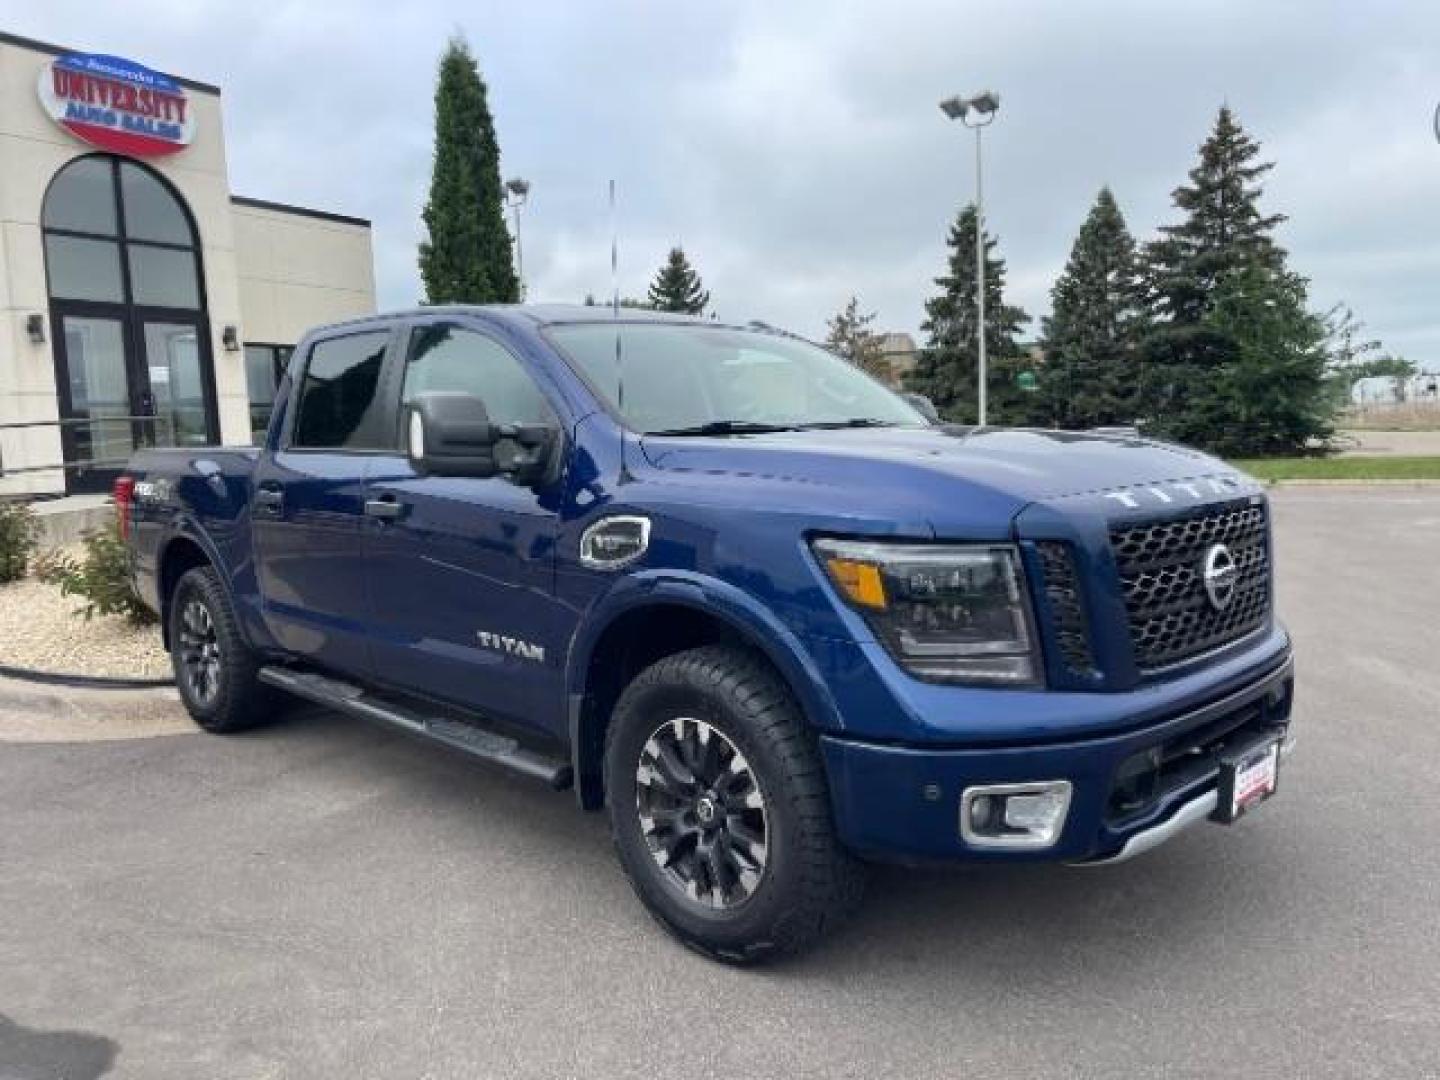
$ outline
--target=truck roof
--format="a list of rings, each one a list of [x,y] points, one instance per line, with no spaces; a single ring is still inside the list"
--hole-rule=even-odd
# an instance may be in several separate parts
[[[450,314],[476,316],[498,322],[522,322],[535,326],[575,323],[610,322],[616,318],[609,304],[576,304],[544,303],[536,304],[438,305],[388,311],[317,326],[313,330],[323,330],[346,326],[368,324],[421,315]],[[713,326],[732,326],[702,316],[659,311],[644,308],[622,307],[619,314],[620,322],[656,322]],[[770,329],[759,324],[758,328]]]

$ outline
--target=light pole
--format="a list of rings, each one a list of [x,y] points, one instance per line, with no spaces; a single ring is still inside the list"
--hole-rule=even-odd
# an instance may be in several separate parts
[[[504,189],[505,204],[512,209],[514,217],[517,275],[521,301],[525,299],[526,290],[523,267],[523,253],[521,239],[520,211],[527,201],[530,184],[526,180],[516,177],[505,182]]]
[[[977,333],[978,377],[978,420],[981,427],[986,426],[988,414],[987,356],[985,330],[985,280],[982,158],[982,129],[992,123],[999,108],[999,95],[990,91],[986,91],[969,98],[962,98],[957,95],[942,101],[939,106],[949,119],[958,120],[975,131],[976,195]]]

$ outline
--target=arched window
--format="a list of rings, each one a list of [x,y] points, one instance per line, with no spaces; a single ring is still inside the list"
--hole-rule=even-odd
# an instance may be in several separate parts
[[[195,225],[183,200],[162,177],[137,161],[109,155],[91,155],[72,160],[57,172],[45,196],[41,217],[51,309],[62,442],[69,490],[101,490],[137,445],[203,445],[216,439],[218,426],[200,253]]]
[[[42,215],[51,298],[105,302],[181,310],[198,310],[203,306],[195,231],[185,205],[157,175],[137,163],[120,158],[99,155],[80,158],[65,166],[55,177],[46,196]]]

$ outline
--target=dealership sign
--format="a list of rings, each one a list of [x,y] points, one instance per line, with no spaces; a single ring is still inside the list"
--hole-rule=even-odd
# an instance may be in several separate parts
[[[191,102],[184,88],[172,78],[127,60],[100,54],[67,54],[48,63],[41,72],[38,89],[40,101],[51,118],[81,140],[109,151],[135,155],[160,155],[174,153],[191,143],[195,125]]]

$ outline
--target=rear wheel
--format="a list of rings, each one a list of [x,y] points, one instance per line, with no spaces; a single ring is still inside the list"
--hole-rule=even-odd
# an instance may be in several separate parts
[[[607,736],[606,789],[613,837],[621,863],[641,900],[656,919],[688,946],[716,959],[744,964],[802,950],[839,922],[858,902],[863,886],[862,868],[840,845],[834,833],[827,788],[816,745],[786,687],[766,664],[744,649],[710,645],[662,659],[637,677],[618,701]]]
[[[188,570],[176,585],[169,609],[170,648],[177,687],[190,715],[203,730],[224,734],[250,727],[269,718],[275,705],[274,694],[258,680],[259,659],[242,638],[229,599],[214,569],[205,565]]]

